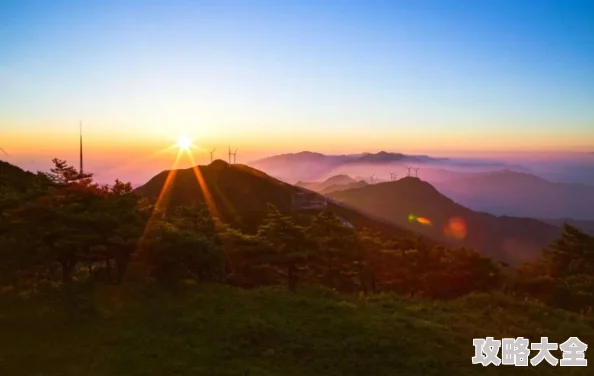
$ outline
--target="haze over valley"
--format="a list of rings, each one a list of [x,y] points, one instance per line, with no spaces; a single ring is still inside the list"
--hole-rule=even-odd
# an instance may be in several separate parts
[[[481,211],[500,216],[507,216],[558,219],[594,220],[594,185],[588,184],[594,165],[594,160],[584,154],[581,159],[581,167],[575,161],[575,168],[582,168],[579,181],[568,175],[565,180],[547,180],[546,176],[553,176],[554,164],[547,160],[540,164],[533,160],[524,165],[478,158],[439,158],[423,155],[410,155],[384,152],[355,155],[328,156],[318,153],[302,152],[269,157],[249,163],[280,179],[324,193],[352,188],[365,183],[376,183],[418,175],[421,179],[434,185],[441,193],[459,203],[476,211]],[[322,183],[328,178],[332,179],[342,175],[347,180],[338,185],[330,179],[330,184]],[[559,159],[558,172],[567,167],[567,160]],[[541,173],[547,166],[551,169],[548,173]]]

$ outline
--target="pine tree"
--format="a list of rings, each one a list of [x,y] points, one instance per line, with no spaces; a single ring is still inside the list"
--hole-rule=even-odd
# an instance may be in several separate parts
[[[269,243],[279,258],[287,273],[287,283],[289,290],[295,291],[298,284],[298,267],[309,255],[311,243],[308,239],[305,228],[294,223],[291,217],[282,215],[276,208],[270,206],[268,214],[264,222],[258,230],[257,236]]]

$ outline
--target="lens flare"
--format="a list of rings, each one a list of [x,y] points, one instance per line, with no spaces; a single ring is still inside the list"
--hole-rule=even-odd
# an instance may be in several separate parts
[[[466,237],[467,233],[467,227],[465,221],[460,217],[454,217],[449,220],[448,224],[444,227],[444,234],[453,238],[462,239]]]
[[[411,213],[408,217],[409,222],[416,222],[425,225],[431,225],[431,221],[428,219],[424,217],[420,217],[415,215]]]
[[[423,217],[419,217],[416,219],[418,223],[425,225],[431,225],[431,221],[428,219]]]

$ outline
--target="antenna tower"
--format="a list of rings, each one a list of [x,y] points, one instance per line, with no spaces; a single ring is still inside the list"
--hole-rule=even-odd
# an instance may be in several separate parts
[[[79,121],[79,176],[82,177],[84,172],[83,171],[83,147],[82,128],[82,121]]]

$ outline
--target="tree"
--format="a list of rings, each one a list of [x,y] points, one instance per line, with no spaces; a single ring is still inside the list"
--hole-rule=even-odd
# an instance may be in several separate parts
[[[335,280],[339,271],[336,267],[339,262],[352,259],[356,253],[356,239],[355,230],[343,224],[337,216],[331,210],[323,210],[313,220],[310,226],[310,232],[315,238],[318,244],[318,250],[326,265],[327,272],[326,276],[327,280],[327,284],[331,287],[335,287]]]
[[[90,265],[102,259],[106,259],[106,269],[110,269],[110,259],[116,259],[118,267],[115,280],[120,281],[126,266],[129,254],[133,251],[132,240],[140,231],[141,225],[140,215],[136,209],[138,197],[132,193],[131,185],[117,181],[112,187],[98,185],[93,182],[91,174],[81,175],[71,166],[67,165],[65,161],[54,159],[55,167],[45,176],[50,183],[45,186],[45,190],[40,194],[10,210],[6,217],[6,226],[2,231],[8,232],[8,242],[13,244],[19,250],[10,254],[13,266],[24,271],[39,268],[51,270],[54,263],[58,263],[61,270],[61,278],[63,282],[70,282],[79,263],[84,262]]]
[[[551,264],[550,273],[555,277],[565,277],[578,274],[585,274],[594,275],[594,237],[588,235],[576,228],[568,224],[564,224],[563,232],[560,238],[552,243],[544,253]]]
[[[225,225],[221,224],[219,230],[217,237],[226,261],[226,267],[229,272],[227,276],[227,282],[233,284],[245,287],[251,287],[264,284],[276,283],[277,279],[269,273],[275,268],[271,265],[271,261],[275,261],[271,255],[275,253],[271,246],[265,239],[253,234],[247,234],[238,229]]]
[[[133,191],[130,183],[126,183],[116,180],[114,185],[110,187],[101,187],[107,194],[99,210],[102,214],[100,223],[96,224],[101,236],[102,241],[95,245],[95,250],[105,261],[105,268],[107,282],[121,283],[130,262],[131,257],[138,247],[138,242],[148,221],[148,213],[142,210],[142,204],[139,197]],[[111,267],[112,259],[115,264],[115,272]]]
[[[301,226],[296,225],[289,216],[284,216],[274,207],[270,207],[268,215],[263,223],[258,230],[257,236],[267,241],[278,256],[280,256],[281,262],[285,269],[287,274],[287,284],[290,291],[295,291],[298,283],[298,267],[300,263],[306,260],[309,254],[311,243],[308,239],[305,228]]]
[[[379,233],[372,231],[365,227],[364,229],[357,231],[356,261],[359,273],[359,279],[364,293],[367,295],[369,288],[374,294],[376,291],[375,256],[385,247],[385,243]]]
[[[199,281],[222,281],[224,266],[224,260],[219,247],[214,244],[212,240],[197,232],[179,228],[167,220],[160,220],[153,227],[143,251],[145,256],[144,261],[149,265],[150,276],[158,281],[168,284],[174,284],[182,279],[193,279]]]
[[[88,180],[89,184],[92,180],[92,174],[85,174],[76,170],[76,168],[67,164],[67,161],[56,158],[52,160],[54,167],[50,169],[50,173],[40,173],[43,175],[53,183],[62,186],[70,184],[84,180]]]

